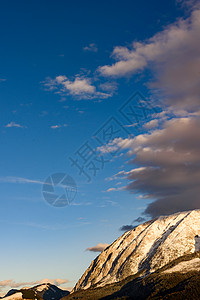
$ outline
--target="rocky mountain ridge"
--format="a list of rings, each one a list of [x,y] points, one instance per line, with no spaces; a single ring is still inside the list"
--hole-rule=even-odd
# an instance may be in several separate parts
[[[172,261],[184,255],[193,253],[196,251],[200,250],[200,210],[193,210],[193,211],[177,213],[169,216],[163,216],[140,225],[130,231],[126,232],[102,252],[91,264],[77,283],[73,291],[77,291],[83,289],[87,289],[92,286],[99,287],[118,282],[132,275],[139,274],[141,276],[145,276],[161,268]]]

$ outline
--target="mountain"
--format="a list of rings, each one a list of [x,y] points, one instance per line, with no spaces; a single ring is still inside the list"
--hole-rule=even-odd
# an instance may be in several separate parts
[[[4,298],[14,294],[19,291],[16,289],[11,289],[4,297]],[[1,298],[2,298],[2,297],[1,296]]]
[[[73,291],[78,291],[82,289],[87,289],[91,287],[101,287],[119,282],[130,276],[147,276],[152,273],[178,258],[185,255],[194,253],[196,251],[200,250],[200,210],[193,210],[193,211],[177,213],[169,216],[163,216],[140,225],[130,231],[126,232],[102,252],[91,264],[77,283]]]
[[[61,289],[56,286],[49,283],[44,283],[46,284],[41,284],[33,287],[31,288],[23,288],[19,290],[11,290],[1,299],[8,300],[20,300],[24,299],[51,300],[59,300],[63,297],[69,294],[69,292]]]
[[[182,256],[154,272],[142,277],[135,275],[130,276],[123,280],[115,283],[106,285],[102,287],[91,287],[87,289],[83,289],[68,295],[69,296],[63,298],[62,300],[113,300],[121,299],[126,300],[132,299],[137,300],[188,300],[200,300],[200,251],[190,254]]]
[[[185,299],[200,300],[200,210],[194,210],[192,211],[177,213],[170,216],[163,216],[144,223],[125,233],[104,250],[91,264],[77,283],[71,294],[67,291],[64,291],[55,286],[48,283],[35,286],[31,288],[25,288],[18,290],[12,290],[2,299],[9,300],[36,299],[39,300],[75,300],[115,300],[120,299],[127,300],[131,299],[140,300],[162,300],[172,299],[176,300]]]

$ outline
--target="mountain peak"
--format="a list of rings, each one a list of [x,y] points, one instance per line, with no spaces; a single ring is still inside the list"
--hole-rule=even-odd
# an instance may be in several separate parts
[[[177,258],[184,255],[193,253],[196,251],[200,250],[200,210],[189,211],[177,213],[169,216],[162,216],[150,221],[146,222],[127,232],[126,232],[101,253],[91,264],[77,283],[74,290],[86,289],[92,286],[102,286],[120,281],[127,277],[138,273],[142,276],[149,274],[162,267]]]
[[[65,296],[69,294],[69,292],[65,290],[63,290],[52,284],[47,282],[48,283],[43,283],[30,288],[29,287],[25,287],[19,290],[14,289],[9,291],[3,298],[3,299],[8,300],[16,300],[31,299],[58,300]]]

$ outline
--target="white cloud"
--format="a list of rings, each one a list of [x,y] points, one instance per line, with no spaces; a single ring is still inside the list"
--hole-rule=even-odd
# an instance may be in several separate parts
[[[74,95],[89,94],[94,94],[96,90],[96,88],[91,84],[91,80],[87,78],[82,78],[76,77],[74,81],[67,80],[63,80],[59,83],[63,84],[66,89],[69,90],[70,94]]]
[[[126,48],[128,47],[119,46],[115,47],[112,53],[112,57],[118,61],[112,65],[103,66],[98,69],[102,75],[109,76],[124,76],[132,73],[132,74],[144,68],[150,62],[164,62],[166,58],[170,58],[170,52],[173,50],[180,50],[180,47],[184,45],[188,42],[192,40],[194,44],[193,38],[195,33],[196,37],[199,30],[198,18],[199,16],[199,11],[194,11],[190,19],[185,20],[181,19],[176,23],[167,27],[166,29],[159,33],[158,33],[151,38],[145,42],[133,42],[131,49]],[[191,33],[193,36],[190,37]]]
[[[92,79],[85,76],[82,76],[76,75],[74,79],[70,80],[65,76],[63,75],[59,75],[53,79],[48,77],[43,83],[44,87],[48,90],[50,91],[54,91],[59,94],[63,96],[67,94],[72,96],[76,99],[91,99],[98,98],[105,99],[112,96],[113,93],[109,92],[99,91],[97,91],[96,87],[92,84]]]
[[[113,49],[112,57],[119,61],[110,66],[109,65],[103,66],[98,69],[102,76],[109,76],[118,77],[125,76],[134,73],[135,71],[142,70],[147,64],[145,58],[138,54],[134,53],[134,51],[129,50],[125,47],[115,47],[114,51]]]

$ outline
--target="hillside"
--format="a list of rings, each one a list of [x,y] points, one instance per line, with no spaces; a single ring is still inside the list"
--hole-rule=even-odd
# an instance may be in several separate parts
[[[74,289],[76,291],[94,286],[101,287],[110,284],[118,282],[132,275],[140,274],[140,275],[147,275],[161,268],[172,261],[184,255],[193,253],[199,250],[200,240],[200,210],[193,210],[193,211],[177,213],[169,216],[163,216],[140,225],[130,231],[126,232],[102,252],[91,264],[77,283]]]

